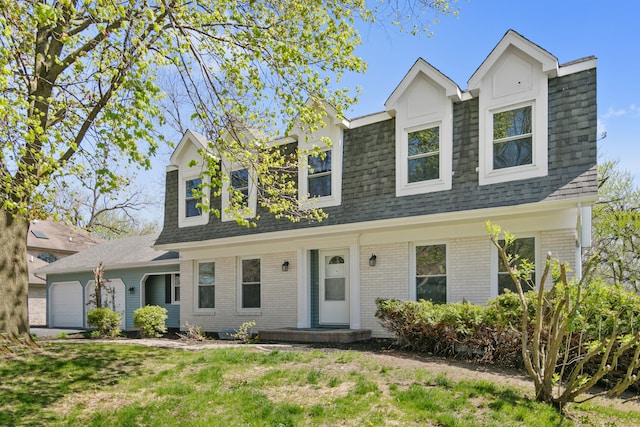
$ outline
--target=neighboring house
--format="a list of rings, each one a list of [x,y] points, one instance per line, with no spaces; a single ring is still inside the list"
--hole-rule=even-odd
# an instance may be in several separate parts
[[[28,296],[29,318],[30,326],[40,326],[46,324],[46,301],[45,282],[44,278],[34,273],[38,269],[57,260],[64,258],[102,242],[104,240],[91,235],[85,230],[62,223],[49,220],[40,221],[34,220],[30,224],[27,240],[27,260],[29,276],[29,289]]]
[[[64,327],[87,328],[86,313],[94,307],[95,283],[93,270],[102,262],[104,266],[104,278],[109,281],[108,285],[115,291],[112,295],[103,293],[103,301],[108,301],[108,306],[122,315],[121,329],[126,330],[133,329],[133,313],[136,309],[146,305],[159,305],[168,309],[167,327],[178,328],[180,323],[180,281],[178,256],[176,252],[153,250],[156,235],[132,237],[108,241],[48,265],[37,271],[37,275],[46,275],[48,327]]]
[[[307,138],[295,129],[279,142],[289,149],[318,143],[326,153],[325,159],[310,159],[312,170],[300,166],[297,183],[301,200],[310,195],[330,216],[320,223],[279,221],[257,205],[251,170],[227,170],[232,179],[243,174],[249,206],[259,217],[256,228],[241,228],[232,220],[200,212],[190,189],[199,183],[202,160],[197,150],[206,150],[206,139],[188,130],[174,152],[167,167],[164,227],[155,248],[180,252],[181,299],[181,325],[188,321],[212,332],[237,327],[245,321],[256,321],[256,329],[329,327],[372,330],[372,336],[388,336],[375,317],[375,298],[428,299],[440,302],[467,302],[485,304],[510,284],[484,228],[487,219],[517,234],[517,253],[536,260],[536,277],[540,277],[545,254],[551,251],[579,274],[582,247],[590,245],[591,207],[596,198],[596,59],[592,56],[561,65],[555,56],[513,31],[509,30],[469,79],[466,91],[424,60],[419,58],[386,101],[384,111],[351,120],[329,115],[325,127]],[[210,201],[219,210],[229,191]],[[330,137],[332,146],[322,145],[320,137]]]

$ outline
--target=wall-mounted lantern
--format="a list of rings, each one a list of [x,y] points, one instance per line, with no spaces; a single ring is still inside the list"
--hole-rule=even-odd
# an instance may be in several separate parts
[[[288,261],[284,261],[284,263],[282,265],[282,270],[283,272],[287,272],[289,268],[289,263]]]
[[[373,267],[374,266],[376,266],[377,258],[378,257],[374,254],[373,253],[369,259],[369,265]]]
[[[134,294],[135,292],[135,287],[132,286],[128,288],[129,295],[130,294]]]

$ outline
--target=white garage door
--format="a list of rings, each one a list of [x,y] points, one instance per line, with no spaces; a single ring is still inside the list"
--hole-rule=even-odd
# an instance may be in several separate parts
[[[50,316],[50,327],[66,327],[83,328],[83,290],[82,285],[78,282],[60,282],[52,284],[49,293],[51,315]]]

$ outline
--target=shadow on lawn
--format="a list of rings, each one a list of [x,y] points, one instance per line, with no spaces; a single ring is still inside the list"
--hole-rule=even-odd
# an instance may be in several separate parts
[[[97,390],[105,386],[116,384],[120,379],[142,371],[144,361],[163,352],[160,348],[155,352],[133,346],[120,347],[116,350],[108,344],[62,344],[64,345],[46,346],[42,349],[24,353],[9,359],[0,360],[0,425],[42,425],[55,420],[55,414],[46,410],[68,395],[82,391],[93,389]]]

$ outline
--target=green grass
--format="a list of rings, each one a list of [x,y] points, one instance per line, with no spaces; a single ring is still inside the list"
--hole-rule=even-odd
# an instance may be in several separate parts
[[[640,413],[600,407],[593,403],[571,406],[568,418],[549,406],[529,400],[520,390],[480,380],[455,381],[440,373],[436,374],[425,370],[391,365],[364,353],[349,351],[261,351],[248,347],[190,351],[144,347],[117,343],[83,343],[45,343],[42,350],[28,351],[0,360],[0,425],[165,426],[273,426],[326,425],[383,426],[388,425],[419,426],[587,426],[640,425]]]

